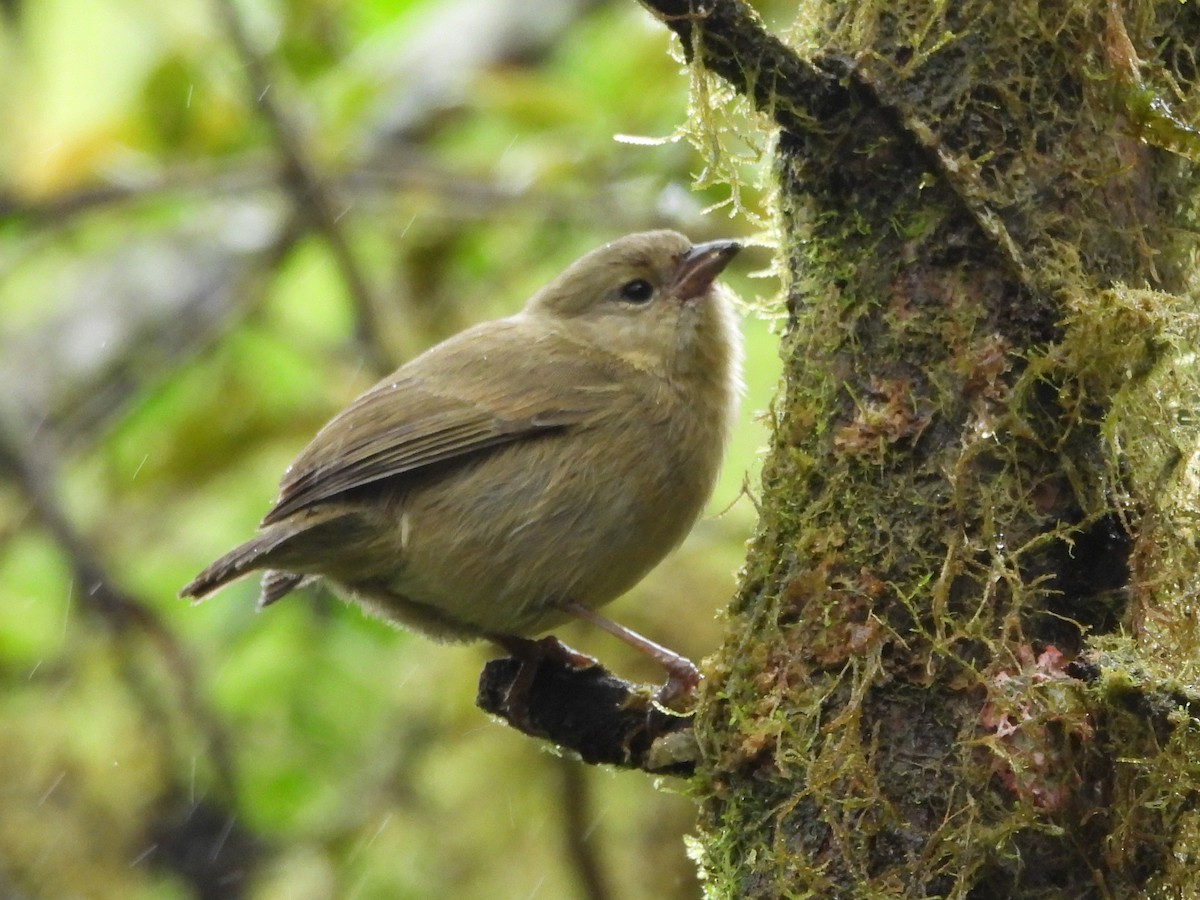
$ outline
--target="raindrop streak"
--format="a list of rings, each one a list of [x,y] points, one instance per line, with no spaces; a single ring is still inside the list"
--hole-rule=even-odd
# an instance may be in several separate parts
[[[408,222],[401,231],[398,237],[401,241],[407,234],[409,230],[415,222],[416,214],[413,214],[410,218]]]
[[[137,866],[157,849],[158,843],[152,843],[140,854],[131,861],[128,868],[133,868]]]
[[[358,841],[347,856],[346,861],[347,865],[351,863],[369,848],[386,828],[392,817],[392,813],[387,813],[383,818],[379,825],[372,835],[364,840]]]
[[[379,826],[371,837],[367,841],[363,849],[369,848],[382,833],[389,823],[392,817],[392,813],[388,813],[383,819]]]
[[[231,815],[213,847],[210,857],[210,861],[216,861],[225,843],[233,830],[236,820],[236,816]]]
[[[68,588],[65,606],[64,608],[62,626],[60,632],[60,642],[65,645],[75,587],[75,583],[73,579]]]
[[[583,832],[582,837],[584,842],[590,841],[596,830],[600,827],[601,821],[605,815],[605,811],[602,810],[597,812],[589,826]]]
[[[63,769],[45,791],[38,801],[39,806],[44,805],[49,798],[66,776],[66,770]]]
[[[509,152],[516,143],[520,137],[520,133],[514,135],[508,144],[496,159],[494,164],[503,161]]]

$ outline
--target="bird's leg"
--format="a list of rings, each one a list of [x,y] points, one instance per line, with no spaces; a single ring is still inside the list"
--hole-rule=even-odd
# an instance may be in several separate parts
[[[656,696],[658,702],[666,706],[678,698],[687,696],[694,692],[702,678],[700,671],[692,661],[607,618],[584,606],[573,602],[562,603],[563,609],[580,618],[599,627],[655,661],[668,672],[668,680],[659,690]]]
[[[510,656],[517,660],[520,666],[508,690],[505,703],[511,720],[521,730],[529,732],[535,729],[529,719],[529,694],[539,666],[544,659],[554,661],[572,669],[586,669],[600,664],[596,660],[566,645],[551,635],[535,640],[511,635],[493,634],[487,637]]]
[[[583,669],[598,665],[597,660],[568,646],[552,635],[535,640],[512,635],[492,634],[487,637],[511,656],[523,662],[536,663],[545,659],[557,661],[571,668]]]

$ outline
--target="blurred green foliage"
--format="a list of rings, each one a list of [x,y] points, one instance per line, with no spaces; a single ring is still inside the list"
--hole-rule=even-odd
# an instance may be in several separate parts
[[[0,493],[0,894],[33,897],[584,897],[564,833],[564,805],[586,803],[587,838],[614,897],[691,897],[699,892],[680,840],[692,820],[689,801],[639,775],[586,770],[581,784],[551,752],[492,722],[471,705],[484,648],[437,646],[366,618],[320,590],[292,597],[260,617],[253,614],[254,585],[244,583],[198,608],[174,600],[175,591],[206,561],[251,534],[286,464],[324,420],[374,379],[357,339],[359,314],[327,246],[280,182],[280,150],[213,2],[26,0],[0,21],[0,374],[9,390],[0,404],[0,433],[29,469],[8,465]],[[271,70],[271,92],[341,205],[338,222],[377,297],[385,353],[398,361],[472,322],[508,313],[577,254],[625,231],[670,225],[698,239],[757,233],[766,214],[752,154],[738,209],[700,215],[731,196],[728,184],[690,191],[703,162],[685,139],[644,146],[613,141],[614,134],[671,137],[686,121],[689,82],[662,29],[633,3],[477,4],[409,0],[246,0],[235,7]],[[747,277],[771,262],[765,249],[748,251],[728,280],[757,310],[746,318],[749,396],[711,513],[681,551],[612,609],[617,618],[696,658],[711,650],[755,512],[747,497],[778,365],[769,316],[776,284]],[[562,636],[632,677],[655,680],[659,673],[606,638],[572,626]],[[88,570],[65,527],[100,567]],[[67,524],[48,528],[47,508]]]

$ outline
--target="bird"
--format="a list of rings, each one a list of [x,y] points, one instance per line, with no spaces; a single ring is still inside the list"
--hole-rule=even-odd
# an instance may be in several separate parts
[[[669,676],[657,697],[666,704],[694,691],[702,676],[691,661],[596,612],[628,591],[686,537],[712,494],[741,393],[741,339],[731,298],[716,279],[741,248],[732,239],[694,243],[674,230],[656,230],[622,236],[580,257],[530,298],[517,314],[470,327],[415,357],[361,395],[328,422],[288,467],[256,535],[217,559],[180,590],[180,596],[198,601],[251,572],[263,572],[259,608],[268,606],[310,579],[320,578],[371,614],[443,641],[491,640],[510,653],[533,659],[556,645],[570,661],[589,660],[553,640],[532,638],[576,617],[591,622],[656,660]]]

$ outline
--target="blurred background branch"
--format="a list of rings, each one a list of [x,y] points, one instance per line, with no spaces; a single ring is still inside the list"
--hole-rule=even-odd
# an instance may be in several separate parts
[[[690,803],[632,774],[613,776],[558,760],[472,708],[483,651],[430,644],[367,619],[318,590],[254,616],[251,584],[198,608],[177,602],[174,592],[207,557],[254,529],[285,463],[329,416],[388,367],[473,322],[509,313],[567,261],[620,233],[652,227],[679,227],[697,240],[759,232],[766,212],[760,148],[744,147],[737,184],[712,177],[688,124],[690,78],[661,28],[634,4],[591,0],[448,2],[196,0],[150,8],[136,0],[24,0],[0,16],[0,419],[0,765],[7,791],[0,813],[0,892],[29,896],[372,896],[695,897],[700,893],[680,839],[694,818]],[[765,407],[779,368],[766,321],[748,315],[751,394],[713,510],[681,553],[640,586],[620,618],[698,659],[712,648],[754,514],[740,492],[763,438],[753,416]],[[632,680],[659,674],[580,628],[563,635]],[[771,294],[741,268],[730,277],[745,297]]]
[[[244,68],[247,84],[278,149],[282,165],[282,179],[296,207],[322,236],[327,245],[356,312],[355,336],[368,363],[381,375],[394,367],[384,344],[377,311],[382,305],[377,299],[343,229],[341,221],[346,210],[310,157],[304,136],[277,96],[282,93],[277,77],[272,77],[267,63],[255,48],[233,0],[214,0],[214,7]]]

